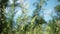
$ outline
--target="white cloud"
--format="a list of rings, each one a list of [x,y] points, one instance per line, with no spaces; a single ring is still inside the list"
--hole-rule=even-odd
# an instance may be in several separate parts
[[[53,11],[51,10],[44,10],[44,19],[47,21],[52,19],[51,15]]]
[[[12,4],[13,4],[13,0],[9,0],[9,3]]]

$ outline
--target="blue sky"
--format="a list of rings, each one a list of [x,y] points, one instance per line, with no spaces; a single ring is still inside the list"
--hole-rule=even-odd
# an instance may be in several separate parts
[[[60,4],[60,2],[57,2],[57,0],[50,0],[48,1],[47,2],[47,6],[45,8],[49,9],[53,9],[56,5]]]
[[[47,6],[44,7],[47,9],[46,12],[45,20],[47,21],[51,19],[52,19],[50,15],[52,15],[50,14],[56,15],[54,12],[54,7],[59,4],[60,4],[59,2],[56,1],[58,0],[51,0],[47,1]],[[45,13],[45,10],[44,11]],[[52,12],[53,12],[53,13],[52,14]]]

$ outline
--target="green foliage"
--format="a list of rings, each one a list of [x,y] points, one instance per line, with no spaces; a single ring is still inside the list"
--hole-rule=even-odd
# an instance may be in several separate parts
[[[55,8],[56,11],[60,12],[60,5],[57,5]]]
[[[50,33],[55,34],[60,34],[59,31],[60,33],[60,27],[56,25],[58,24],[57,20],[54,19],[50,21],[49,22],[48,26],[50,27]]]
[[[56,5],[58,6],[55,6],[55,10],[57,14],[58,17],[57,17],[60,21],[60,5]]]
[[[15,8],[17,5],[15,6],[15,3],[17,0],[14,1],[14,3],[11,5],[9,10],[8,13],[5,12],[5,13],[4,13],[4,11],[3,12],[1,12],[1,15],[2,15],[2,13],[4,13],[1,20],[0,20],[2,23],[3,27],[2,27],[3,31],[1,32],[1,34],[44,34],[44,32],[47,34],[60,34],[60,27],[58,26],[59,23],[57,23],[57,20],[54,19],[53,20],[49,21],[49,23],[47,24],[46,28],[41,27],[43,26],[43,24],[46,24],[46,22],[42,16],[39,15],[39,13],[42,8],[45,2],[45,0],[37,0],[37,1],[40,1],[37,3],[37,5],[36,5],[36,9],[34,10],[32,17],[31,16],[28,16],[28,14],[27,13],[29,12],[28,7],[29,7],[29,3],[24,4],[24,3],[20,3],[20,8],[23,10],[21,11],[22,12],[22,15],[17,17],[16,22],[14,22],[14,18],[16,13],[17,13],[17,11],[15,12]],[[59,8],[60,6],[58,6],[57,8],[55,8],[57,11],[60,11],[60,8]],[[2,3],[4,3],[7,2],[7,0],[2,0]],[[13,23],[17,23],[15,24],[16,25],[16,29],[14,27]],[[47,29],[45,31],[42,30]],[[5,8],[2,8],[2,9],[5,9]],[[6,7],[6,6],[4,5]],[[7,13],[5,14],[5,13]],[[2,20],[4,20],[2,21]],[[24,1],[24,0],[23,0]],[[27,0],[26,0],[27,1]],[[3,6],[2,6],[3,7]],[[45,31],[46,31],[46,32]]]
[[[59,2],[60,2],[60,0],[56,0]]]

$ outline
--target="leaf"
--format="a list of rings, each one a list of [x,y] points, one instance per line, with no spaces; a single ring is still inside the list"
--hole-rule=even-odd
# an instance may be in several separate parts
[[[31,24],[33,24],[37,16],[36,16],[31,20]]]

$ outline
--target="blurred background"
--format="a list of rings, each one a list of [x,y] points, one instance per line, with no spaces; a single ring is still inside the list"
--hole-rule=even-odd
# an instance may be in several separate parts
[[[1,34],[60,34],[60,0],[0,0],[0,30]]]

